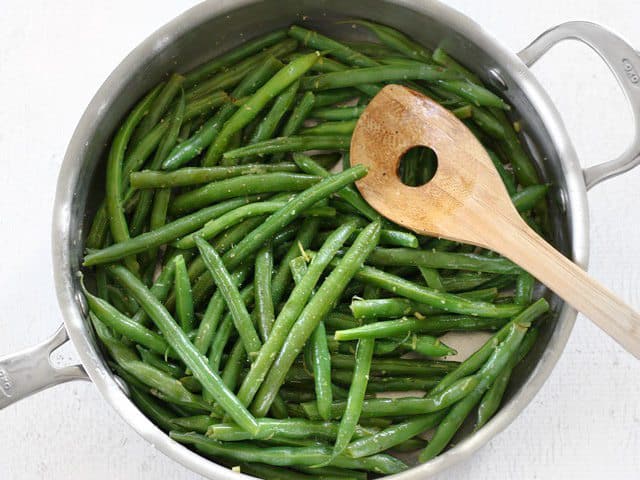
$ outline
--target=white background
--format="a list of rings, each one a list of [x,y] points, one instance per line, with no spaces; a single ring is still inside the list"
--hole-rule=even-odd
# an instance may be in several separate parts
[[[0,353],[12,352],[41,340],[53,332],[61,320],[53,290],[50,253],[50,221],[56,178],[66,145],[81,114],[98,87],[121,59],[151,32],[197,2],[191,1],[115,0],[98,2],[81,0],[36,1],[0,0],[0,302]],[[470,460],[438,478],[446,479],[563,479],[567,478],[631,480],[640,478],[640,365],[581,317],[566,350],[551,378],[525,412],[506,430]],[[117,416],[89,383],[70,383],[42,393],[0,412],[0,479],[185,479],[200,478],[152,449]],[[560,109],[584,165],[608,159],[622,150],[632,133],[629,113],[607,70],[586,47],[567,43],[554,50],[534,69]],[[627,301],[640,309],[640,169],[596,187],[591,194],[591,274],[620,294]],[[640,2],[629,0],[538,0],[534,2],[453,0],[448,2],[474,18],[508,47],[516,52],[548,27],[566,20],[588,19],[608,26],[640,48]]]

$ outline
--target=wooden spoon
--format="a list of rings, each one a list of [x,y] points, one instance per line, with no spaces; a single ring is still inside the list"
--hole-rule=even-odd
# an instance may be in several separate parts
[[[551,246],[524,222],[514,207],[497,171],[484,148],[462,122],[432,99],[402,86],[388,85],[373,98],[359,119],[351,140],[351,163],[369,167],[369,173],[356,184],[365,199],[383,216],[417,233],[472,244],[493,250],[510,259],[528,271],[571,305],[588,317],[633,355],[640,359],[640,315],[633,310]],[[404,185],[398,177],[398,167],[402,155],[414,146],[427,146],[435,151],[438,161],[437,172],[426,185],[415,187]]]

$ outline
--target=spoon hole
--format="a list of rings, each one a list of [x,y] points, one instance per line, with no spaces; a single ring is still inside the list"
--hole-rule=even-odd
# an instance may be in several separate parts
[[[428,146],[415,146],[406,151],[400,159],[397,172],[398,176],[402,183],[408,186],[415,187],[421,186],[429,182],[433,177],[437,171],[438,163],[436,152]]]

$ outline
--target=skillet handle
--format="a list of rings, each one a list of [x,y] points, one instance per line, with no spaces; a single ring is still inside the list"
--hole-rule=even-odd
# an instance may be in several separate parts
[[[561,24],[546,31],[520,52],[517,54],[527,66],[531,66],[538,60],[553,46],[564,40],[571,39],[583,42],[595,51],[607,65],[617,80],[629,103],[635,125],[634,130],[634,137],[631,143],[619,157],[585,169],[584,178],[587,190],[604,180],[625,172],[640,164],[640,54],[625,41],[615,34],[601,26],[590,22],[580,21],[574,21]]]
[[[50,387],[73,380],[85,380],[89,379],[82,365],[75,365],[58,368],[52,365],[50,359],[51,353],[69,340],[66,330],[62,324],[53,336],[40,344],[17,353],[4,356],[0,356],[0,410],[28,396]]]

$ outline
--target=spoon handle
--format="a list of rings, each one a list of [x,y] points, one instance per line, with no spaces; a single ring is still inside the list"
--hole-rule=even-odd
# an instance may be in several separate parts
[[[525,269],[576,309],[581,312],[634,356],[640,359],[640,315],[597,281],[590,277],[587,273],[556,250],[525,223],[513,222],[503,222],[496,250]]]

